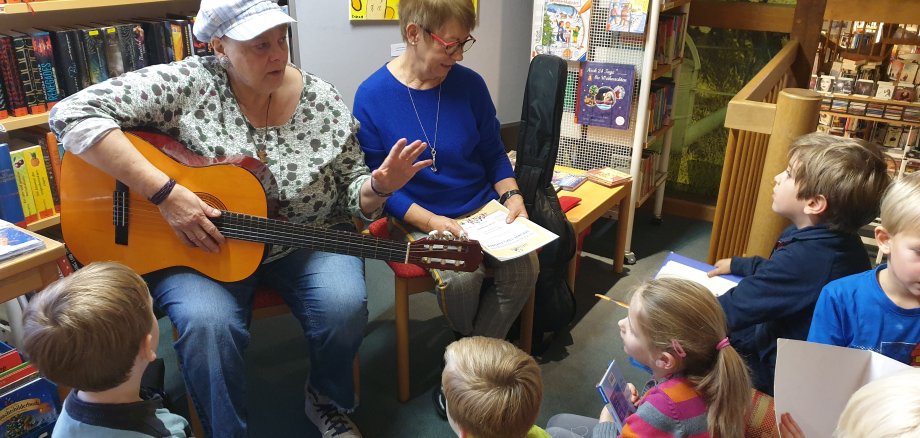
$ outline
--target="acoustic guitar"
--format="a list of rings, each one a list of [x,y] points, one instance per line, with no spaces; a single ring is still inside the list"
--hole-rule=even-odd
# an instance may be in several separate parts
[[[73,154],[66,154],[62,163],[61,178],[61,225],[66,246],[81,263],[109,260],[121,262],[142,274],[169,267],[182,266],[194,269],[218,281],[231,282],[246,278],[256,270],[266,255],[267,244],[310,249],[382,260],[416,264],[426,268],[466,271],[476,271],[483,257],[479,243],[475,241],[442,239],[430,237],[411,242],[398,242],[355,233],[289,222],[269,217],[278,197],[266,193],[264,187],[276,187],[272,174],[261,162],[251,157],[205,158],[192,153],[184,145],[165,135],[146,132],[125,133],[138,150],[153,164],[221,212],[221,217],[210,219],[227,239],[217,254],[186,246],[176,236],[155,205],[120,182]]]

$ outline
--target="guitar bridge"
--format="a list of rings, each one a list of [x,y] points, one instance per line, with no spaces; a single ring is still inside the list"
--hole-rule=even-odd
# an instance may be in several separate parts
[[[112,197],[113,201],[113,222],[115,234],[115,243],[119,245],[128,245],[128,215],[130,208],[129,190],[128,186],[120,181],[116,181],[116,187]]]

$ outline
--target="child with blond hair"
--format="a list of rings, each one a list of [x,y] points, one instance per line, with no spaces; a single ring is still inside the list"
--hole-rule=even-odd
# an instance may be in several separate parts
[[[887,256],[887,262],[871,270],[839,279],[825,286],[817,303],[807,341],[874,351],[913,366],[920,366],[920,172],[905,175],[890,186],[881,203],[881,224],[875,228],[875,237],[880,251]]]
[[[856,231],[877,217],[879,201],[890,181],[885,156],[878,145],[858,139],[837,137],[819,132],[798,137],[789,149],[789,166],[774,178],[772,210],[792,223],[779,237],[770,257],[736,257],[718,260],[710,276],[730,273],[744,277],[736,287],[719,297],[728,322],[731,342],[746,359],[751,370],[755,388],[772,396],[776,359],[776,342],[778,338],[803,340],[807,338],[815,306],[823,287],[831,281],[869,269],[869,257]]]
[[[624,351],[633,359],[651,370],[652,378],[641,398],[630,383],[637,412],[625,418],[622,437],[675,437],[682,436],[705,437],[743,437],[744,415],[751,399],[750,378],[743,360],[729,342],[725,317],[716,299],[709,290],[695,282],[673,278],[662,278],[639,285],[630,302],[627,317],[618,322]],[[553,416],[547,426],[547,432],[555,438],[586,437],[615,437],[616,429],[607,407],[602,410],[599,420],[567,414]],[[574,431],[581,429],[591,431],[588,435]]]
[[[163,401],[158,395],[144,400],[140,394],[142,376],[148,364],[156,359],[156,351],[159,339],[159,327],[152,309],[152,299],[144,280],[129,268],[114,262],[90,263],[69,276],[54,282],[30,301],[23,315],[24,336],[22,350],[44,376],[53,382],[73,388],[55,425],[53,436],[132,437],[186,437],[191,435],[187,420],[163,408]]]
[[[446,400],[448,421],[456,434],[462,438],[550,438],[545,432],[534,424],[539,412],[543,391],[542,375],[540,369],[532,357],[506,341],[493,338],[475,336],[461,339],[450,344],[445,351],[445,367],[442,374],[442,384]]]

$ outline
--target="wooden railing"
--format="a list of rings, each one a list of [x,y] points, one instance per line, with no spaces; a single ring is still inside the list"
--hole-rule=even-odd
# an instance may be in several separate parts
[[[793,74],[798,59],[799,43],[794,38],[744,87],[730,100],[725,122],[729,134],[713,225],[708,261],[712,263],[719,259],[739,255],[753,255],[768,256],[777,237],[786,224],[783,219],[771,211],[773,177],[786,168],[788,147],[795,137],[816,130],[821,95],[813,91],[797,88]]]

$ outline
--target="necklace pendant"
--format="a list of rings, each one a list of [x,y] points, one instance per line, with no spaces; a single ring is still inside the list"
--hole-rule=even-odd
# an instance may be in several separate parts
[[[430,168],[431,169],[433,173],[438,174],[439,172],[439,171],[436,165],[436,162],[433,160],[431,165]]]

